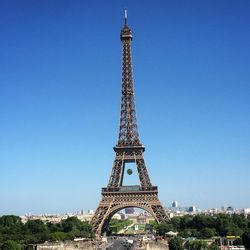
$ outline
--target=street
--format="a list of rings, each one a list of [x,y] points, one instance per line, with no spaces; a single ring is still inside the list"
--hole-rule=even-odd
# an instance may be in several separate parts
[[[98,250],[135,250],[139,249],[140,239],[137,237],[128,237],[130,238],[124,237],[109,237],[107,243],[100,246],[99,246]]]

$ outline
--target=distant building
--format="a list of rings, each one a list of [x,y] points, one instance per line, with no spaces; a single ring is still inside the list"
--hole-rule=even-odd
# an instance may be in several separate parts
[[[230,206],[228,206],[226,210],[227,213],[234,213],[234,208]]]
[[[188,212],[195,213],[197,210],[196,206],[192,206],[188,208]]]
[[[134,214],[135,213],[135,209],[132,207],[128,207],[130,208],[125,208],[125,214]]]
[[[88,210],[88,214],[94,214],[94,210]]]
[[[115,216],[111,217],[114,219],[121,220],[122,218],[121,219],[121,214],[117,213],[113,215]]]
[[[173,201],[172,206],[173,208],[177,208],[178,206],[178,202],[177,201]]]
[[[250,214],[250,208],[247,208],[243,209],[243,212],[245,215]]]
[[[122,220],[126,219],[125,216],[125,214],[120,211],[120,212],[117,213],[120,215],[120,216]]]
[[[226,212],[228,206],[224,205],[221,207],[221,210],[224,212]]]
[[[140,214],[137,218],[137,223],[141,224],[145,224],[146,222],[146,217],[147,219],[146,215],[142,214]]]

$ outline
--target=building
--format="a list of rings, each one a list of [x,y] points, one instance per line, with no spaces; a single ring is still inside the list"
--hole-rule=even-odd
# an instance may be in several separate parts
[[[177,201],[173,201],[172,203],[172,207],[175,208],[179,207],[178,206],[178,202]]]

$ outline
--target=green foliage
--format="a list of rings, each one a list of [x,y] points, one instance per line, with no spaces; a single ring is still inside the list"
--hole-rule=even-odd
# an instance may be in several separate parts
[[[55,233],[51,233],[50,236],[50,240],[55,241],[59,241],[68,239],[67,238],[67,234],[63,232],[53,232]]]
[[[206,228],[202,228],[200,232],[200,238],[206,239],[211,238],[216,235],[216,230],[215,228],[211,228],[205,227]]]
[[[236,226],[244,231],[246,231],[248,228],[249,221],[247,221],[245,217],[243,216],[245,215],[234,215],[236,214],[232,215],[232,220],[233,222]]]
[[[86,237],[84,238],[90,237],[94,237],[91,226],[88,222],[84,222],[80,221],[77,217],[69,217],[66,219],[61,221],[61,224],[62,232],[65,232],[67,235],[66,239],[72,239],[76,237]]]
[[[81,230],[82,222],[76,217],[68,217],[67,219],[63,220],[61,224],[62,224],[63,231],[66,232],[76,231],[75,232],[78,230]]]
[[[181,219],[184,217],[173,217],[171,220],[171,225],[172,223],[173,227],[179,231],[180,229],[180,225]]]
[[[3,242],[8,240],[12,240],[16,241],[21,240],[22,228],[23,225],[20,217],[12,215],[6,215],[1,217],[0,218],[0,243],[4,243]]]
[[[85,238],[90,237],[94,237],[91,226],[88,222],[81,222],[78,218],[74,217],[70,217],[64,220],[59,223],[55,224],[50,223],[46,224],[39,220],[30,220],[25,224],[21,223],[21,218],[17,216],[10,215],[0,217],[0,249],[18,249],[25,245],[26,249],[28,244],[35,244],[44,242],[48,240],[54,241],[65,240],[71,240],[77,237],[83,237]]]
[[[28,237],[26,238],[26,242],[30,244],[33,244],[43,242],[49,240],[49,233],[47,225],[45,224],[40,220],[29,220],[23,227],[24,231]]]
[[[24,224],[21,221],[20,217],[12,215],[8,215],[0,217],[0,249],[7,248],[8,244],[19,249],[18,247],[30,244],[35,244],[43,242],[47,240],[56,241],[73,239],[76,237],[94,237],[91,226],[88,222],[83,222],[74,217],[70,217],[56,224],[48,223],[46,224],[39,220],[31,220]],[[250,220],[240,215],[230,215],[221,214],[214,216],[201,215],[193,216],[188,215],[181,217],[175,217],[167,224],[162,224],[158,225],[154,222],[150,223],[161,236],[170,231],[178,231],[180,237],[195,237],[199,239],[203,239],[210,238],[214,236],[225,236],[229,235],[242,236],[242,239],[238,239],[239,243],[242,241],[246,248],[250,249]],[[109,230],[114,233],[119,231],[132,224],[132,221],[128,220],[121,220],[111,219],[109,226]],[[211,245],[207,248],[216,249],[216,246]],[[14,241],[17,245],[13,245]]]
[[[30,220],[24,225],[24,229],[25,229],[31,234],[37,234],[46,233],[48,230],[46,225],[40,220]]]
[[[193,240],[195,241],[190,241],[189,244],[189,249],[196,250],[206,250],[208,249],[208,245],[205,241],[197,240]]]
[[[217,245],[213,243],[214,244],[212,244],[208,246],[208,250],[220,250],[220,249]]]
[[[250,249],[250,230],[245,232],[244,232],[242,236],[242,240],[244,245],[246,248],[246,249]]]
[[[158,225],[157,229],[157,233],[162,236],[165,236],[166,233],[170,231],[174,231],[175,230],[173,225],[171,224],[162,223]]]
[[[216,222],[215,226],[217,231],[220,236],[226,236],[227,234],[228,229],[230,226],[230,219],[227,215],[221,214],[222,215],[218,215],[217,219],[216,217]]]
[[[243,232],[244,231],[237,226],[233,224],[234,225],[230,225],[227,229],[226,227],[227,231],[227,235],[238,236],[242,236]]]
[[[121,230],[129,226],[130,225],[134,223],[132,221],[127,219],[125,220],[123,220],[111,219],[109,223],[108,231],[113,233],[117,233]]]
[[[156,221],[155,220],[151,220],[150,222],[149,220],[149,224],[152,226],[153,230],[155,230],[156,231],[158,227],[158,225]]]
[[[156,230],[160,235],[164,235],[169,231],[179,231],[179,236],[187,238],[188,237],[194,237],[200,239],[206,239],[211,238],[215,236],[220,236],[222,237],[230,235],[231,236],[242,236],[242,234],[248,230],[249,226],[249,220],[245,218],[241,215],[230,215],[220,214],[216,216],[200,215],[192,216],[188,215],[181,217],[175,217],[167,224],[162,224],[155,226]]]
[[[189,215],[181,217],[179,227],[176,229],[182,230],[188,228],[192,228],[192,225],[193,217]]]
[[[58,232],[62,232],[63,231],[62,224],[60,223],[54,224],[50,222],[48,223],[47,224],[48,229],[51,233]]]
[[[21,228],[19,227],[22,226],[21,218],[17,216],[11,215],[7,215],[0,217],[0,225],[4,227],[13,229],[17,228]]]
[[[21,245],[16,242],[12,240],[7,240],[9,241],[4,242],[1,247],[2,250],[21,250]]]
[[[192,236],[193,234],[192,230],[190,229],[185,229],[179,232],[179,236],[184,237],[182,238],[187,238]]]
[[[194,217],[193,216],[192,224],[191,222],[192,227],[197,229],[198,230],[203,230],[201,229],[205,228],[213,227],[214,224],[212,223],[214,222],[213,217],[206,215],[198,215]]]
[[[213,243],[214,244],[208,245],[209,244],[205,241],[199,240],[193,240],[195,241],[190,241],[189,244],[189,249],[196,250],[219,250],[219,247]]]
[[[169,249],[172,250],[182,250],[184,249],[183,244],[183,240],[179,237],[172,237],[174,238],[170,238],[168,242],[169,246]]]

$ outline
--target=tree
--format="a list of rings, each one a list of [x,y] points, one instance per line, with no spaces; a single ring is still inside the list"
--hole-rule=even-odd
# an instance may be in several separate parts
[[[174,216],[171,220],[171,223],[176,231],[179,231],[180,229],[180,227],[181,217],[177,216],[175,218]]]
[[[172,224],[171,224],[162,223],[158,225],[157,229],[157,233],[162,236],[165,236],[166,233],[170,231],[174,231],[174,228]]]
[[[181,217],[180,222],[180,227],[179,225],[180,230],[183,230],[188,228],[192,228],[192,225],[193,217],[189,215],[188,215]]]
[[[8,239],[16,240],[20,239],[20,235],[22,234],[22,230],[23,224],[20,217],[12,215],[7,215],[0,217],[0,236],[1,234],[5,235],[5,240],[10,240]]]
[[[185,238],[191,237],[192,233],[193,232],[189,229],[185,229],[183,230],[178,234],[182,237]]]
[[[246,231],[248,227],[248,220],[243,216],[245,215],[239,215],[233,214],[232,216],[232,220],[235,225],[242,230]]]
[[[177,237],[170,238],[168,242],[169,246],[169,249],[172,250],[182,250],[184,249],[183,245],[183,241],[180,237],[176,236]]]
[[[234,224],[229,224],[231,225],[226,228],[227,232],[227,235],[240,236],[244,233],[243,232],[238,226]]]
[[[208,248],[208,246],[206,242],[205,241],[197,240],[193,240],[195,241],[190,241],[189,244],[189,249],[194,250],[207,250]]]
[[[220,249],[217,245],[213,243],[214,244],[212,244],[208,246],[208,250],[220,250]]]
[[[1,248],[3,250],[21,250],[21,245],[16,242],[12,240],[7,240],[9,241],[4,242]]]
[[[12,248],[16,246],[13,242],[15,242],[23,247],[26,245],[25,250],[28,244],[33,244],[42,243],[48,240],[60,240],[73,239],[76,237],[89,237],[93,238],[94,236],[91,225],[87,222],[81,222],[78,218],[74,217],[70,217],[56,224],[49,223],[45,224],[42,220],[30,220],[25,224],[23,224],[20,217],[11,215],[0,217],[0,250],[3,249],[1,244],[6,243],[2,246],[6,248],[11,246]],[[125,221],[125,224],[132,222]]]
[[[62,232],[63,231],[62,224],[60,223],[54,224],[50,222],[48,224],[47,222],[47,226],[50,233],[58,232]]]
[[[154,228],[152,229],[156,231],[158,227],[158,223],[154,220],[150,220],[152,221],[149,221],[150,225]]]
[[[64,232],[70,232],[74,230],[75,229],[76,229],[80,230],[82,226],[82,222],[76,217],[72,216],[74,217],[69,217],[66,219],[62,221],[62,227]]]
[[[80,236],[83,237],[92,237],[90,238],[94,237],[94,234],[92,230],[92,227],[89,222],[82,222],[82,227],[80,232]],[[132,221],[130,221],[129,220],[128,225],[132,224]]]
[[[210,228],[204,227],[206,228],[201,229],[200,233],[200,237],[204,239],[208,239],[211,238],[216,235],[216,230],[214,228]]]
[[[230,217],[227,215],[223,214],[219,214],[216,219],[216,230],[220,236],[225,236],[227,235],[227,231],[229,231],[226,229],[230,227]]]
[[[210,227],[208,228],[214,227],[214,220],[211,216],[205,215],[198,215],[194,217],[192,223],[193,228],[197,228],[195,229],[200,230],[206,227]]]
[[[40,220],[28,220],[24,227],[28,236],[27,239],[28,237],[27,243],[38,243],[43,242],[49,239],[49,232],[46,224],[45,224]]]
[[[67,239],[68,239],[68,237],[67,233],[63,232],[54,232],[50,234],[50,240],[53,241],[63,241]]]
[[[47,232],[47,228],[45,224],[42,221],[37,219],[38,220],[31,220],[27,221],[26,225],[25,223],[25,227],[31,234],[35,234]]]
[[[247,231],[243,233],[242,238],[243,243],[246,248],[246,249],[250,249],[250,231]]]

